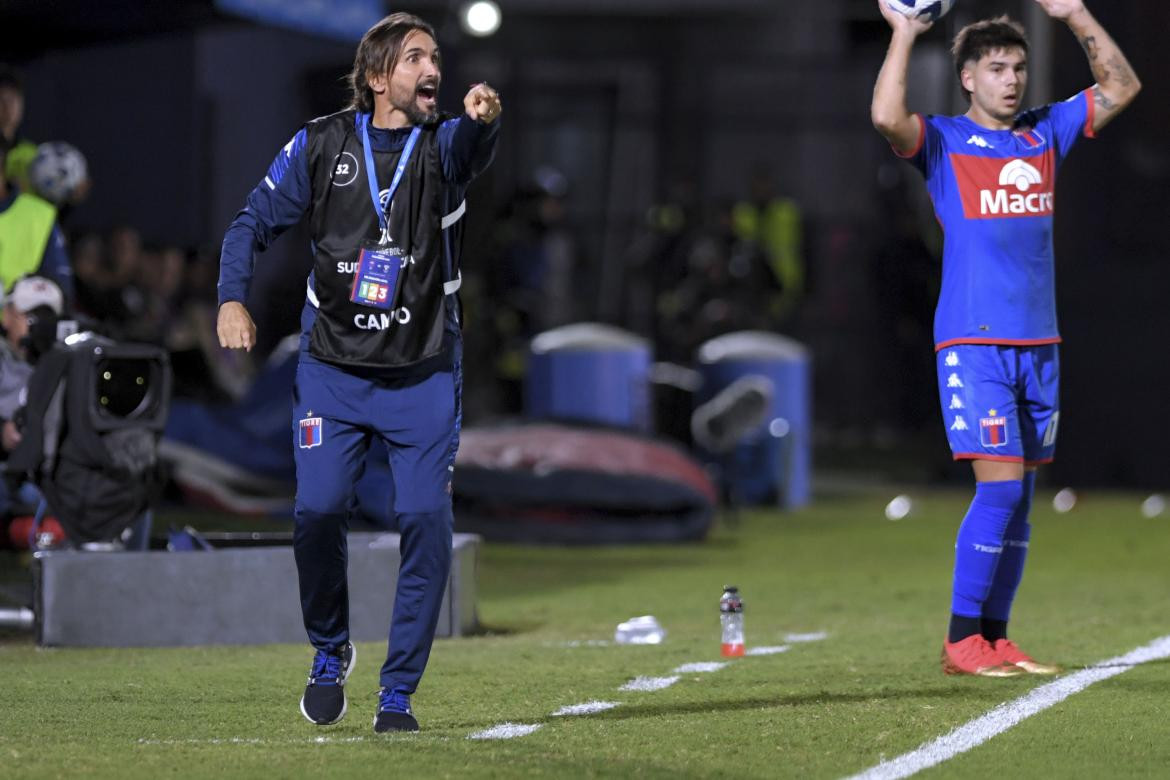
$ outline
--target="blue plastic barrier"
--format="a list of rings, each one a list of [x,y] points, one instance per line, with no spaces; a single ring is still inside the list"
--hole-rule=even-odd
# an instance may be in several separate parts
[[[732,501],[747,504],[775,503],[787,509],[803,506],[809,502],[811,495],[811,360],[809,350],[799,342],[767,332],[743,331],[728,334],[706,341],[698,351],[696,363],[704,382],[696,394],[696,406],[702,405],[733,383],[745,377],[760,377],[771,383],[771,405],[763,423],[727,453],[702,452],[703,458],[718,466]]]
[[[576,420],[600,423],[642,431],[651,430],[651,421],[649,373],[652,357],[650,345],[645,339],[614,327],[596,323],[578,323],[546,331],[532,340],[525,384],[525,416],[534,419]]]

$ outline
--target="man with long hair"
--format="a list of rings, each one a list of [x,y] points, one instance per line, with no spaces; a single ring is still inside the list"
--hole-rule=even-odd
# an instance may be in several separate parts
[[[906,82],[911,46],[930,24],[901,15],[879,0],[878,7],[894,32],[875,87],[871,109],[872,122],[897,153],[922,171],[945,235],[942,286],[936,311],[934,336],[940,398],[953,458],[972,462],[976,492],[957,537],[950,623],[941,658],[946,673],[997,677],[1058,672],[1057,666],[1036,662],[1006,636],[1012,602],[1022,576],[1030,535],[1029,515],[1037,466],[1052,461],[1060,416],[1058,392],[1059,370],[1052,242],[1055,174],[1079,136],[1092,137],[1133,100],[1141,86],[1120,48],[1079,0],[1036,0],[1049,16],[1066,24],[1082,45],[1097,83],[1066,101],[1023,111],[1028,75],[1028,44],[1023,27],[1003,16],[964,27],[953,41],[955,71],[971,106],[964,114],[952,117],[911,114],[906,107]]]
[[[221,257],[218,332],[223,347],[252,349],[257,330],[245,306],[255,251],[306,217],[315,255],[302,316],[301,350],[295,386],[293,431],[297,478],[294,544],[304,621],[315,655],[300,707],[303,715],[318,726],[337,723],[347,712],[344,684],[354,667],[355,653],[349,638],[346,532],[355,489],[373,436],[382,439],[389,449],[402,559],[374,726],[376,732],[418,730],[410,703],[427,662],[448,577],[452,548],[451,478],[461,419],[460,257],[466,187],[493,159],[501,106],[498,93],[484,82],[469,89],[457,118],[437,112],[442,63],[433,28],[419,17],[397,12],[376,23],[359,43],[351,76],[352,105],[342,112],[310,121],[284,146],[225,234]]]

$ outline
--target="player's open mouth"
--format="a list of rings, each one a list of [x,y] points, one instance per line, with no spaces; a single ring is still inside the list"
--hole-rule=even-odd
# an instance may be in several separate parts
[[[419,102],[425,106],[429,107],[433,107],[436,102],[438,89],[437,84],[425,84],[419,86],[416,91],[416,95]]]

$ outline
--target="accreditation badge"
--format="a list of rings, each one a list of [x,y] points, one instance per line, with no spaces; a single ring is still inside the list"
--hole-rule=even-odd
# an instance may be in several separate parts
[[[386,310],[393,308],[404,265],[402,250],[392,243],[365,242],[359,250],[357,265],[350,297],[351,302],[379,309]]]

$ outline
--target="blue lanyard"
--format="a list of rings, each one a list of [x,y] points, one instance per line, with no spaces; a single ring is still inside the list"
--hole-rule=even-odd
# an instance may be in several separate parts
[[[360,114],[359,118],[367,176],[372,200],[382,232],[382,240],[384,244],[389,236],[387,215],[390,210],[394,195],[401,181],[405,169],[421,131],[420,127],[414,127],[403,148],[388,191],[385,210],[381,207],[377,179],[367,126],[369,115]]]

